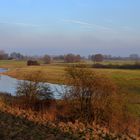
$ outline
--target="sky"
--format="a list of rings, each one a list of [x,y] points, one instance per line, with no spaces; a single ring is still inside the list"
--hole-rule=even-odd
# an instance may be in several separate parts
[[[135,53],[140,54],[140,0],[0,0],[0,50],[4,50],[8,52],[14,52],[12,51],[20,52],[27,55],[36,55],[49,54],[53,55],[71,53],[85,55],[98,53],[109,54],[120,56],[126,56],[130,54]]]

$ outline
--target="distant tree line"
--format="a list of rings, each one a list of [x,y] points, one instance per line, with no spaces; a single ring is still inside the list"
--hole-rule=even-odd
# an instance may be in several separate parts
[[[0,60],[8,59],[8,54],[6,53],[4,52],[6,51],[0,50]]]
[[[111,60],[131,60],[136,61],[140,60],[140,56],[137,54],[131,54],[127,57],[116,56],[100,54],[101,53],[97,54],[92,54],[87,57],[84,57],[79,54],[72,54],[72,53],[61,55],[54,55],[56,56],[46,54],[41,56],[33,56],[29,55],[31,56],[24,55],[18,52],[13,52],[9,54],[4,51],[5,50],[0,50],[0,60],[37,60],[35,61],[40,60],[42,60],[45,64],[49,64],[54,61],[69,63],[74,63],[79,62],[83,60],[88,60],[86,59],[93,61],[94,63],[99,62]]]
[[[0,60],[9,60],[13,59],[18,60],[22,60],[26,58],[25,56],[20,53],[14,52],[13,52],[10,54],[6,53],[4,50],[0,50]]]
[[[91,54],[93,55],[89,55],[88,58],[88,59],[93,61],[96,62],[101,62],[105,60],[131,60],[136,61],[140,60],[140,56],[137,54],[131,54],[127,57],[115,56],[110,55],[98,54]]]
[[[92,68],[96,68],[107,69],[140,69],[140,63],[138,62],[137,62],[133,64],[125,64],[121,65],[117,64],[104,64],[96,63],[92,65]]]

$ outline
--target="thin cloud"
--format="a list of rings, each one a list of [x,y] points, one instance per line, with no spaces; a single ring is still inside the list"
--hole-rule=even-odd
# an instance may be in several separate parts
[[[0,22],[0,24],[13,25],[15,25],[27,27],[41,27],[39,25],[35,24],[24,23],[18,22],[13,22],[15,23],[9,22]]]
[[[41,27],[39,25],[35,24],[22,23],[14,23],[15,25],[26,26],[39,27]]]
[[[91,26],[93,24],[89,24],[89,23],[77,20],[67,20],[63,19],[64,22],[68,22],[78,24],[82,25],[86,25]]]
[[[83,21],[77,20],[73,20],[69,19],[71,20],[67,19],[69,20],[66,19],[61,20],[68,23],[78,24],[84,26],[88,28],[92,28],[104,30],[111,30],[111,28],[99,25],[95,24],[88,23]]]

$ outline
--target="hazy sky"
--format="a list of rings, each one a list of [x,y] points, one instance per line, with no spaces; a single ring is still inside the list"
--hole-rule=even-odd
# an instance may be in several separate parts
[[[116,55],[128,55],[131,53],[136,53],[140,54],[140,0],[0,0],[0,49],[4,49],[4,50],[9,52],[16,51],[26,54],[32,54],[30,55],[38,54],[38,55],[47,53],[48,54],[78,53],[84,55],[95,53],[100,53]]]

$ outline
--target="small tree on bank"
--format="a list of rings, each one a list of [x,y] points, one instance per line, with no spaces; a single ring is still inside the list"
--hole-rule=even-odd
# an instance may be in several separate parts
[[[67,88],[66,92],[64,95],[64,97],[72,107],[72,111],[77,120],[79,118],[87,122],[88,121],[89,122],[94,121],[98,123],[107,123],[109,124],[114,116],[115,116],[117,121],[117,117],[121,117],[122,115],[122,103],[120,99],[117,95],[117,89],[115,85],[111,80],[104,76],[85,68],[86,69],[80,68],[70,67],[66,69],[67,73],[68,84],[72,86]]]
[[[19,81],[17,87],[16,94],[18,97],[22,97],[23,100],[24,98],[24,103],[25,105],[30,107],[30,106],[34,108],[36,108],[36,104],[40,102],[40,104],[44,101],[48,100],[52,100],[53,98],[53,93],[50,88],[48,84],[40,82],[43,81],[43,76],[41,72],[40,71],[36,72],[35,72],[31,74],[28,74],[24,77],[29,80],[27,81],[28,80]]]

